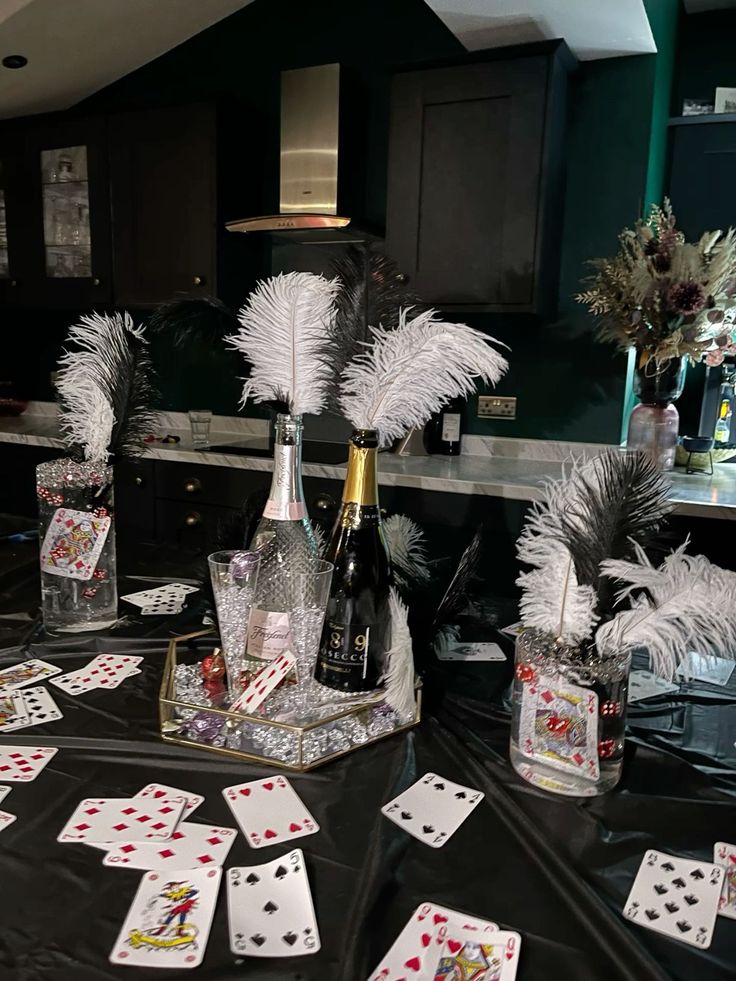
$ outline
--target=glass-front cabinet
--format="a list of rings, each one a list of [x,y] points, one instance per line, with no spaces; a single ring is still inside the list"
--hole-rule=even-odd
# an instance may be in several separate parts
[[[89,188],[86,145],[41,150],[40,158],[42,185],[43,227],[46,276],[56,278],[92,278]]]

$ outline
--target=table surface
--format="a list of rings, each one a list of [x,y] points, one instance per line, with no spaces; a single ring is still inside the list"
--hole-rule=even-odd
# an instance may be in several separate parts
[[[736,971],[736,921],[719,918],[711,949],[699,951],[626,922],[620,912],[644,852],[651,847],[682,856],[711,861],[713,842],[736,837],[736,673],[725,690],[691,682],[675,696],[631,707],[623,778],[617,790],[602,797],[578,801],[549,795],[519,780],[508,763],[509,714],[505,702],[512,663],[467,664],[425,664],[425,717],[418,728],[358,751],[308,774],[288,775],[322,830],[297,842],[304,852],[322,939],[322,950],[312,957],[238,960],[229,953],[225,891],[221,890],[205,959],[196,976],[207,980],[364,981],[418,904],[428,900],[497,922],[523,935],[518,980],[563,979],[570,981],[722,981]],[[36,547],[3,545],[0,562],[0,666],[34,655],[73,670],[101,650],[143,654],[142,671],[115,689],[70,697],[50,685],[64,719],[0,738],[0,744],[58,746],[58,754],[32,784],[16,784],[1,806],[18,818],[0,837],[0,977],[5,981],[97,981],[178,977],[185,974],[109,965],[108,956],[143,872],[103,867],[99,851],[80,845],[59,844],[55,839],[75,805],[86,796],[129,796],[153,780],[206,795],[193,820],[234,826],[221,792],[224,787],[274,772],[264,767],[161,742],[157,729],[157,695],[168,637],[193,630],[201,622],[203,593],[191,594],[185,612],[174,619],[128,615],[108,634],[49,639],[29,614],[37,598]],[[485,799],[442,849],[428,848],[379,815],[381,806],[428,770],[484,791]],[[278,846],[252,851],[240,832],[225,865],[261,864],[283,853]],[[175,568],[177,556],[158,553],[158,570],[166,581],[193,569]],[[121,593],[143,587],[140,581],[126,580]],[[510,653],[509,641],[488,631]]]

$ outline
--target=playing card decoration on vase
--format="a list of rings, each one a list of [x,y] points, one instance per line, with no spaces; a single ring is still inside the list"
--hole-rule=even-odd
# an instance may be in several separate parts
[[[541,499],[534,504],[517,544],[518,557],[532,569],[520,575],[522,630],[517,641],[512,703],[511,762],[524,778],[548,791],[575,796],[592,796],[614,788],[621,776],[630,660],[635,649],[647,652],[653,672],[670,680],[681,662],[686,664],[691,643],[708,655],[736,651],[736,574],[715,567],[702,556],[687,556],[684,544],[654,566],[646,551],[655,541],[671,508],[666,482],[647,454],[610,450],[586,463],[572,465],[568,475],[545,486]]]
[[[678,230],[669,200],[665,199],[662,207],[652,206],[647,217],[621,232],[619,253],[614,257],[591,260],[596,273],[587,280],[587,289],[576,296],[599,321],[599,337],[626,351],[634,347],[636,354],[634,389],[640,401],[630,416],[627,448],[647,452],[663,471],[674,467],[679,417],[673,402],[682,394],[687,363],[702,360],[709,366],[720,365],[726,355],[736,353],[736,232],[706,231],[697,243],[687,243],[682,232]]]
[[[68,332],[68,347],[60,360],[57,382],[61,428],[69,448],[68,456],[39,465],[36,471],[40,529],[43,622],[48,630],[70,632],[98,629],[111,625],[117,617],[116,560],[114,527],[113,468],[115,461],[140,455],[145,447],[144,438],[153,428],[152,404],[156,394],[151,383],[152,371],[145,339],[128,314],[86,316]]]

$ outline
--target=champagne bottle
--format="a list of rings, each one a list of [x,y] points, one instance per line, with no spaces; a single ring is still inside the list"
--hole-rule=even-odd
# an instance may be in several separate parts
[[[341,509],[325,557],[335,565],[315,673],[316,679],[325,686],[344,691],[365,691],[376,687],[383,670],[389,634],[389,591],[391,583],[390,563],[383,532],[378,501],[376,459],[378,440],[375,430],[354,430],[349,445],[349,458]]]
[[[293,581],[288,574],[307,573],[315,569],[319,556],[317,540],[307,514],[302,485],[301,454],[303,426],[301,416],[278,414],[275,426],[274,465],[272,482],[268,500],[253,539],[252,547],[261,553],[256,590],[250,620],[247,647],[248,659],[259,661],[273,660],[285,650],[289,641],[289,611],[298,605],[298,597],[293,596]]]

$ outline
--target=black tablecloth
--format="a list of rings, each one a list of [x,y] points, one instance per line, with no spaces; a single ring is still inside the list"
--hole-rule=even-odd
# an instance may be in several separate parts
[[[429,900],[492,920],[523,935],[518,981],[681,981],[726,979],[736,973],[736,921],[719,918],[710,950],[696,950],[628,923],[620,912],[644,851],[649,847],[711,861],[713,842],[736,837],[736,679],[724,690],[693,683],[674,700],[631,709],[624,776],[616,792],[579,802],[549,795],[522,782],[509,767],[507,747],[509,720],[504,704],[511,664],[432,665],[426,675],[427,709],[420,727],[356,752],[311,773],[289,777],[322,829],[296,842],[305,854],[322,940],[322,950],[314,956],[278,960],[236,959],[229,953],[225,894],[222,888],[205,959],[195,976],[210,981],[277,979],[299,981],[364,981],[420,901]],[[37,742],[60,750],[34,783],[17,784],[1,806],[19,818],[0,835],[0,978],[4,981],[101,981],[114,978],[182,977],[190,973],[110,966],[108,956],[143,872],[104,867],[97,849],[57,843],[56,837],[78,800],[91,796],[128,796],[154,780],[206,795],[193,820],[233,826],[221,788],[274,771],[205,752],[162,743],[157,734],[157,696],[167,637],[194,627],[194,611],[172,618],[134,618],[106,636],[45,640],[18,604],[33,580],[16,569],[9,577],[0,574],[0,636],[6,637],[0,667],[35,655],[73,670],[101,650],[143,654],[142,671],[115,689],[71,697],[50,686],[65,716],[58,722],[0,738],[0,744]],[[486,798],[442,849],[430,849],[379,815],[381,805],[428,770],[483,790]],[[282,854],[278,845],[254,852],[239,833],[226,866],[258,864]]]

